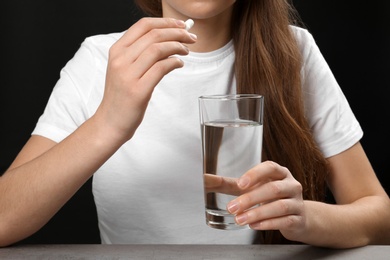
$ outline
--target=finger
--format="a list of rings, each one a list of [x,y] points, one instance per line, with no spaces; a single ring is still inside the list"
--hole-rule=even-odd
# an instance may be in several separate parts
[[[304,224],[303,217],[299,215],[290,215],[286,216],[275,218],[264,220],[260,222],[249,224],[250,228],[256,230],[280,230],[285,232],[288,230],[297,230],[301,228]]]
[[[118,45],[124,46],[125,47],[129,46],[148,32],[153,29],[172,28],[180,28],[185,29],[185,24],[183,21],[170,18],[151,18],[147,17],[141,19],[128,29],[121,38],[117,41]]]
[[[146,72],[138,82],[141,87],[142,85],[142,89],[147,92],[150,96],[154,88],[161,80],[164,76],[170,72],[175,69],[180,68],[184,65],[182,61],[179,58],[175,57],[169,57],[169,58],[156,62],[150,69],[146,71]]]
[[[238,184],[241,189],[246,189],[255,185],[266,183],[273,180],[280,180],[285,178],[291,174],[287,168],[283,167],[276,163],[271,161],[266,161],[254,167],[241,176],[238,181]]]
[[[293,178],[280,181],[272,181],[252,189],[228,203],[228,208],[229,212],[233,214],[238,214],[243,212],[251,208],[256,205],[269,203],[273,201],[289,198],[295,198],[301,201],[302,197],[302,185],[297,181]]]
[[[135,60],[150,46],[157,43],[168,42],[172,42],[174,41],[182,43],[186,43],[190,44],[195,42],[195,38],[190,36],[192,35],[183,29],[183,30],[174,29],[168,28],[170,29],[153,29],[149,32],[137,40],[130,46],[127,49],[127,61],[132,62]]]
[[[253,207],[250,209],[242,213],[236,215],[235,219],[238,225],[252,224],[265,221],[265,220],[278,218],[287,216],[292,215],[299,215],[301,211],[301,205],[296,200],[288,199],[282,199],[284,200],[279,200],[258,206]]]
[[[159,61],[166,59],[175,54],[181,55],[185,55],[189,53],[188,48],[182,44],[178,42],[163,42],[161,43],[156,43],[148,47],[137,59],[131,66],[131,71],[134,78],[140,78]]]
[[[255,205],[267,203],[274,200],[279,199],[285,198],[288,196],[288,192],[286,191],[285,184],[281,181],[274,181],[260,186],[252,190],[247,192],[228,203],[227,207],[229,212],[232,214],[238,214],[247,210]]]
[[[233,195],[237,196],[241,194],[242,191],[241,191],[237,185],[237,179],[235,178],[229,178],[215,175],[211,174],[204,174],[204,186],[207,193],[212,192],[216,192],[225,194],[229,195]]]
[[[204,187],[207,189],[216,189],[221,186],[223,181],[222,176],[218,176],[213,174],[204,174]]]
[[[173,70],[181,67],[185,64],[178,58],[170,55],[177,54],[186,54],[189,52],[179,43],[171,44],[163,43],[159,44],[161,49],[157,52],[152,50],[149,53],[145,52],[133,65],[131,70],[132,72],[132,77],[139,78],[139,85],[151,92],[161,79],[167,74]]]

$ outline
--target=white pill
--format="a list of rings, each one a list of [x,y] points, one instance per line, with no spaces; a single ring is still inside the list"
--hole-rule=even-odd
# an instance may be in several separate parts
[[[187,31],[191,29],[194,24],[194,21],[191,19],[189,19],[185,22],[186,28],[185,28]]]

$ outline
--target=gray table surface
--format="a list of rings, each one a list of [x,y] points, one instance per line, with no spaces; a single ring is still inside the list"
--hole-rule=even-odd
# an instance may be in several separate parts
[[[37,259],[41,260],[48,259],[146,259],[150,260],[157,259],[200,259],[204,260],[209,259],[222,259],[226,260],[233,259],[285,259],[289,260],[296,259],[367,259],[373,260],[382,259],[390,259],[390,246],[369,246],[351,249],[343,249],[343,250],[319,248],[305,245],[98,245],[94,244],[90,245],[22,245],[0,248],[0,259]]]

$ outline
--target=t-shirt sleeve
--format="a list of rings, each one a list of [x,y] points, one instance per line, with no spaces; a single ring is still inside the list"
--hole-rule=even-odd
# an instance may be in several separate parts
[[[302,77],[303,79],[303,89],[305,104],[305,112],[316,141],[318,145],[325,157],[330,157],[348,149],[361,139],[363,135],[363,131],[338,83],[335,78],[329,66],[320,51],[311,34],[305,29],[298,28],[296,31],[297,39],[300,46],[303,57]]]
[[[52,91],[47,104],[43,113],[40,117],[31,135],[40,135],[48,138],[56,142],[60,142],[79,127],[82,123],[90,117],[90,111],[88,110],[87,103],[95,77],[96,72],[95,59],[88,44],[88,41],[84,41],[74,56],[65,66],[60,73],[60,77]]]

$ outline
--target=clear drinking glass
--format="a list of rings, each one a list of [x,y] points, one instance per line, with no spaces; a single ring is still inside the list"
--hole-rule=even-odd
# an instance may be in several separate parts
[[[248,226],[240,226],[235,223],[234,219],[234,215],[229,214],[226,208],[227,203],[234,199],[240,192],[236,185],[236,180],[248,170],[261,162],[261,158],[263,134],[263,112],[264,100],[263,96],[254,94],[239,94],[235,95],[219,95],[203,96],[199,97],[200,120],[202,137],[203,165],[204,191],[206,222],[210,227],[227,230],[248,228]]]

